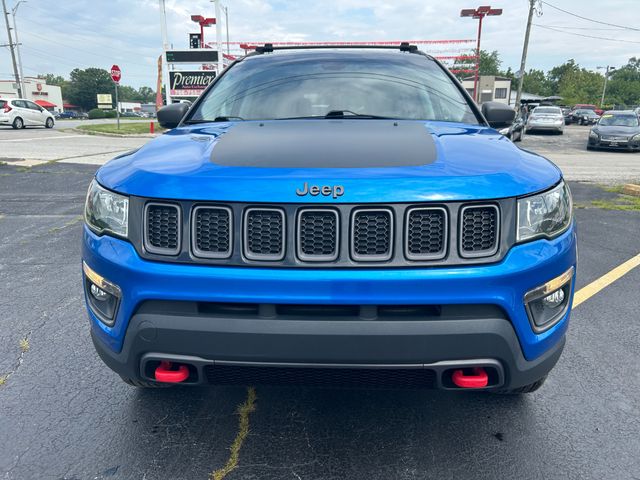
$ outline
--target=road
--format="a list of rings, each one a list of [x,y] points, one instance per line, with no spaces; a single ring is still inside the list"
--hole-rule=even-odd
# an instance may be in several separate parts
[[[640,325],[637,303],[640,268],[635,269],[574,310],[567,346],[559,363],[542,390],[524,398],[428,391],[344,390],[260,387],[236,468],[225,479],[494,479],[633,479],[640,473],[640,374],[638,368]],[[230,461],[230,448],[239,433],[238,409],[248,397],[246,388],[174,389],[144,392],[128,386],[102,364],[91,345],[80,285],[80,237],[84,194],[97,166],[57,161],[28,168],[0,164],[0,375],[8,375],[0,389],[0,478],[11,480],[56,479],[204,479]],[[640,252],[640,212],[577,209],[580,258],[577,287],[581,288]],[[575,201],[584,204],[614,195],[591,184],[571,183]],[[43,140],[21,142],[24,148],[44,149],[44,145],[72,144],[85,139],[49,140],[46,136],[70,134],[29,130],[18,135],[43,135]],[[135,142],[89,137],[87,146],[98,156],[110,148],[133,148]],[[0,132],[0,155],[6,155],[6,131]]]

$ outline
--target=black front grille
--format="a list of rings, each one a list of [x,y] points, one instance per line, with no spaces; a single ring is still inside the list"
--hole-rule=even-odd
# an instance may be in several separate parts
[[[483,256],[493,255],[496,251],[498,246],[498,232],[499,226],[498,211],[497,207],[490,205],[485,206],[463,207],[461,231],[461,245],[462,255],[466,257]]]
[[[164,254],[174,254],[178,252],[180,247],[180,212],[178,207],[174,205],[153,203],[147,205],[145,223],[145,246],[147,250],[153,253]]]
[[[220,207],[196,207],[194,213],[192,221],[193,227],[194,251],[196,255],[208,258],[228,258],[231,254],[232,237],[231,220],[231,212],[228,208]]]
[[[391,257],[391,253],[393,233],[392,219],[391,212],[387,210],[359,210],[354,213],[352,227],[353,231],[352,248],[353,256],[355,260],[386,260]]]
[[[446,211],[442,208],[416,208],[409,211],[407,223],[406,238],[407,257],[411,259],[430,259],[441,258],[446,253],[447,217]]]
[[[245,254],[249,259],[266,260],[281,260],[284,256],[284,237],[285,219],[283,211],[276,209],[261,209],[253,208],[246,211],[244,231],[245,235]]]
[[[209,383],[216,385],[291,385],[325,387],[366,388],[435,388],[436,376],[434,370],[417,368],[378,368],[374,369],[360,368],[269,367],[242,366],[230,365],[204,366],[204,371]]]
[[[301,260],[319,261],[320,260],[327,261],[334,260],[338,254],[338,226],[339,220],[338,213],[333,210],[326,209],[324,210],[304,210],[299,214],[298,233],[298,255]]]

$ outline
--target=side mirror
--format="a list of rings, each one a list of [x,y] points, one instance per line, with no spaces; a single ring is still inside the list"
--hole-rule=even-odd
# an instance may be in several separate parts
[[[162,108],[157,111],[157,116],[158,122],[163,128],[170,129],[176,128],[189,109],[189,105],[182,103],[175,103]]]
[[[482,113],[491,127],[497,129],[510,126],[513,122],[516,112],[509,106],[499,102],[487,102],[482,105]]]

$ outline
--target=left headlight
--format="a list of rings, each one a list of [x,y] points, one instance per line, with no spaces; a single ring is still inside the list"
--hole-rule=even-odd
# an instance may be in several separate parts
[[[128,218],[129,200],[127,196],[118,194],[105,189],[93,180],[89,188],[85,205],[85,221],[90,228],[98,234],[109,233],[126,238],[128,234]]]
[[[634,136],[630,139],[633,141],[640,141],[640,134],[638,134]]]
[[[546,192],[518,199],[518,220],[517,241],[521,242],[542,237],[551,238],[565,231],[572,222],[572,200],[570,191],[566,183],[562,182],[557,186]]]

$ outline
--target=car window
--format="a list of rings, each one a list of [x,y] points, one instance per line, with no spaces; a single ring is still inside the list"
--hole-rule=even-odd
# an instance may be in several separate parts
[[[559,115],[563,112],[559,109],[561,108],[549,107],[538,107],[534,109],[533,113],[536,114],[555,114]]]
[[[369,55],[320,53],[316,55],[297,56],[280,53],[278,57],[249,59],[235,65],[210,89],[187,121],[210,121],[220,117],[238,117],[245,120],[258,120],[309,117],[321,118],[333,111],[393,118],[448,121],[478,124],[478,119],[458,88],[435,62],[421,55],[374,56]]]
[[[633,115],[618,115],[606,114],[601,117],[598,123],[602,126],[614,126],[635,127],[639,126],[639,120],[637,116]]]
[[[41,109],[38,105],[33,102],[27,101],[25,101],[27,108],[38,111],[41,111]]]
[[[6,106],[7,102],[4,100],[0,100],[0,108],[4,108]]]
[[[27,103],[21,100],[13,100],[12,103],[15,107],[22,108],[27,108],[26,104]]]

